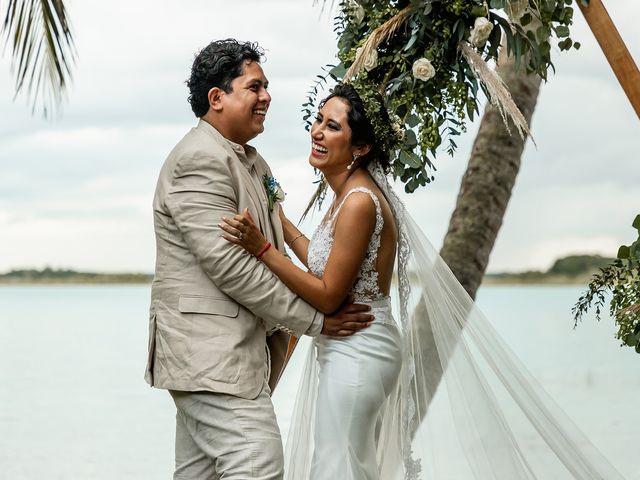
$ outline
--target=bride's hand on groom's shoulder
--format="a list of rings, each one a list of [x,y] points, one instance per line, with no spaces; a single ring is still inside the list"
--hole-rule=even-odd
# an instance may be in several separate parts
[[[240,246],[253,255],[256,255],[264,249],[267,241],[255,223],[247,208],[240,214],[236,214],[233,218],[223,217],[222,222],[217,225],[225,232],[222,235],[226,240]]]
[[[370,313],[370,305],[354,303],[354,299],[351,294],[338,310],[332,314],[325,317],[321,334],[329,336],[349,336],[369,326],[375,317]]]

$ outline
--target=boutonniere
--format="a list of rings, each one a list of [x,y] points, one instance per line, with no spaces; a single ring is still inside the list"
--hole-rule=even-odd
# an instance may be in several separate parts
[[[267,195],[269,212],[273,211],[273,208],[276,202],[280,202],[284,200],[286,195],[275,178],[265,173],[263,176],[263,183]]]

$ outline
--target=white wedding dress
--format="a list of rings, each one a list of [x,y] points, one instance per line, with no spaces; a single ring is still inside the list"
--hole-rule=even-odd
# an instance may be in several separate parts
[[[369,194],[375,204],[376,223],[365,257],[352,290],[356,302],[370,304],[376,320],[370,327],[349,337],[340,338],[320,336],[315,339],[319,376],[316,408],[315,445],[311,466],[310,480],[329,480],[344,479],[379,480],[376,456],[377,446],[375,429],[381,408],[395,386],[401,367],[401,340],[398,327],[392,316],[390,298],[382,295],[378,285],[378,274],[375,268],[383,223],[383,218],[379,201],[375,194],[363,187],[350,190],[332,215],[316,230],[309,244],[308,265],[312,273],[321,278],[333,244],[333,226],[343,204],[351,194],[358,192]]]
[[[390,205],[399,232],[396,281],[397,324],[392,314],[390,299],[380,293],[374,268],[383,222],[378,198],[366,188],[351,190],[369,194],[376,206],[376,225],[353,292],[357,301],[369,303],[376,318],[370,327],[346,338],[317,337],[310,346],[294,408],[285,453],[285,479],[290,480],[529,480],[623,480],[621,476],[545,392],[506,345],[405,210],[379,166],[369,170]],[[341,206],[317,228],[309,245],[308,264],[314,275],[322,276],[333,242],[333,224]],[[450,431],[456,431],[455,443],[447,444],[445,438],[432,438],[430,426],[449,418]],[[434,467],[443,456],[454,469],[439,469]]]

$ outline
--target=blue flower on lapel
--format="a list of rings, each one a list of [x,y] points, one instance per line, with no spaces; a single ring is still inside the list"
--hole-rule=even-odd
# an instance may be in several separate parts
[[[280,202],[284,200],[286,195],[275,178],[265,173],[262,178],[265,189],[267,195],[269,211],[273,211],[273,208],[276,202]]]

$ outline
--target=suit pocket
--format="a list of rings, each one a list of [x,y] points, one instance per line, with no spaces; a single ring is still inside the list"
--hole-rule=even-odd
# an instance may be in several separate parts
[[[212,297],[197,295],[180,295],[178,303],[178,310],[182,313],[198,313],[224,316],[233,318],[238,316],[239,310],[239,305],[235,302],[222,298]]]
[[[239,304],[227,298],[185,294],[180,296],[178,300],[178,310],[183,315],[185,327],[188,331],[188,356],[183,360],[187,363],[191,377],[195,379],[204,379],[227,383],[237,383],[240,375],[239,357],[238,348],[245,340],[244,322],[238,322],[239,310]]]

